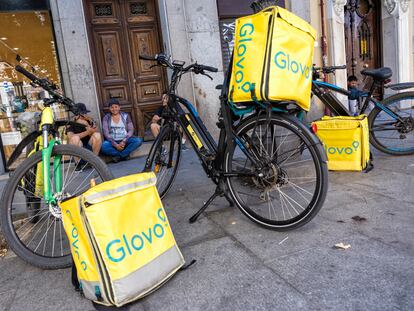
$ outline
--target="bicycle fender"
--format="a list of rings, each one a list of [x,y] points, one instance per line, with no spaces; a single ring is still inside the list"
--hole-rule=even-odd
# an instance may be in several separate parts
[[[414,88],[414,82],[407,82],[405,83],[400,83],[388,85],[385,86],[385,88],[389,88],[396,91],[399,91],[407,89]]]
[[[41,131],[33,131],[22,140],[16,147],[6,164],[7,168],[11,166],[17,159],[22,153],[25,148],[31,143],[32,143],[42,134]]]

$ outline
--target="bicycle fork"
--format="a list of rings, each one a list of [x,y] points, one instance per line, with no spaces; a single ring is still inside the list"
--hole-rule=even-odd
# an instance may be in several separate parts
[[[49,129],[50,125],[42,125],[42,152],[43,192],[45,202],[49,205],[56,205],[57,203],[56,199],[52,193],[61,193],[63,186],[62,180],[61,163],[62,155],[55,155],[53,162],[53,174],[55,185],[55,191],[52,191],[51,184],[50,168],[51,156],[55,145],[57,142],[53,137],[49,142]]]

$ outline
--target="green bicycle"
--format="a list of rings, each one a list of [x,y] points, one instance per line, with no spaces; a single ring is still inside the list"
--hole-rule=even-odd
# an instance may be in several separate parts
[[[63,228],[59,203],[66,198],[78,195],[88,189],[93,178],[98,183],[112,179],[112,174],[104,162],[90,151],[86,149],[71,145],[61,145],[58,128],[59,124],[55,122],[52,109],[50,105],[54,103],[62,103],[71,113],[77,114],[77,106],[72,100],[58,93],[56,86],[45,79],[40,79],[20,66],[16,66],[16,70],[29,78],[32,82],[49,92],[51,98],[45,101],[40,123],[40,129],[34,143],[39,146],[41,150],[34,152],[18,166],[11,176],[2,194],[0,213],[0,224],[6,240],[11,249],[21,258],[31,264],[44,269],[56,269],[71,266],[71,256],[69,243]]]

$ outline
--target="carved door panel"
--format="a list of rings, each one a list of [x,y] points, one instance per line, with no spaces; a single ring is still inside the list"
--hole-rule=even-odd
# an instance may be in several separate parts
[[[131,113],[136,129],[136,134],[144,136],[153,113],[160,105],[162,92],[165,87],[165,80],[164,73],[157,67],[150,68],[153,63],[139,60],[139,54],[152,55],[161,52],[161,47],[158,29],[157,9],[154,0],[85,0],[85,9],[88,22],[92,56],[94,60],[95,74],[97,81],[100,106],[102,115],[107,111],[107,103],[110,98],[117,98],[120,102],[123,111]]]
[[[380,25],[381,3],[379,0],[348,0],[345,10],[345,34],[346,54],[348,71],[348,75],[355,75],[360,82],[361,87],[368,82],[360,73],[365,68],[375,69],[381,66],[381,44]]]
[[[160,106],[162,94],[166,87],[165,83],[164,74],[161,68],[157,66],[153,66],[155,62],[144,61],[139,59],[139,55],[154,55],[160,53],[161,46],[158,34],[158,26],[155,3],[153,0],[149,1],[142,0],[138,1],[130,0],[125,3],[124,9],[126,17],[130,56],[131,61],[132,87],[137,99],[134,108],[136,115],[139,119],[139,123],[144,125],[147,130],[149,123],[156,108]]]

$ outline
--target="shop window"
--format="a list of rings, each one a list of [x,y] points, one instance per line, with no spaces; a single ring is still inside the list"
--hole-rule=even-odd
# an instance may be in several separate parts
[[[12,11],[0,13],[0,130],[3,160],[6,162],[19,142],[29,133],[37,127],[34,122],[40,114],[44,98],[48,98],[49,94],[42,89],[31,85],[29,80],[13,69],[18,63],[39,77],[47,78],[61,88],[61,81],[50,13],[47,9],[42,11]],[[62,107],[53,107],[56,119],[67,119],[67,114]]]
[[[225,69],[228,67],[234,45],[234,39],[235,19],[242,16],[248,15],[253,13],[252,9],[250,8],[250,4],[254,1],[227,0],[217,0],[217,3],[219,15],[219,26],[220,30],[221,44],[223,59],[223,64]],[[278,6],[285,7],[285,1],[283,0],[278,2]]]

